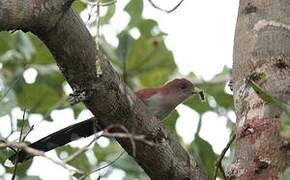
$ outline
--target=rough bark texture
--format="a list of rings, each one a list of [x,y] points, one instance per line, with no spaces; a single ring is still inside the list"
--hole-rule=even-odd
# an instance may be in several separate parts
[[[235,107],[237,116],[236,143],[236,148],[234,160],[230,167],[227,170],[227,174],[230,179],[277,179],[289,164],[288,150],[285,145],[286,141],[280,136],[281,116],[282,111],[275,106],[266,104],[264,102],[249,85],[246,80],[251,74],[255,74],[265,76],[256,82],[270,95],[285,103],[289,102],[290,96],[290,0],[240,0],[240,5],[236,29],[235,39],[233,72],[234,94]]]
[[[155,146],[150,146],[141,142],[136,142],[136,156],[134,157],[139,164],[152,179],[207,179],[205,172],[201,169],[196,157],[192,158],[188,154],[174,138],[165,130],[160,121],[153,117],[142,102],[138,99],[133,94],[120,79],[118,75],[112,68],[110,64],[105,57],[101,56],[101,67],[103,71],[102,77],[97,78],[95,64],[97,53],[94,42],[88,31],[79,16],[70,8],[64,5],[66,1],[54,0],[28,0],[24,1],[14,0],[2,0],[0,3],[0,30],[20,29],[30,31],[37,35],[47,46],[54,56],[61,71],[74,91],[85,98],[85,104],[92,112],[101,124],[105,127],[114,124],[124,125],[130,132],[134,131],[135,134],[141,134],[146,136],[148,140],[154,141]],[[122,140],[118,139],[119,142],[130,155],[132,155],[132,146],[130,140],[126,139]]]

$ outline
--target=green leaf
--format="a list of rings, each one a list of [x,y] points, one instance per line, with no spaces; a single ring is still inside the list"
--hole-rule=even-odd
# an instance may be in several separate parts
[[[125,170],[127,175],[132,175],[137,178],[140,177],[147,176],[144,172],[134,160],[129,156],[125,154],[124,154],[116,161],[114,160],[119,156],[122,151],[122,149],[119,144],[115,141],[111,141],[111,142],[108,147],[103,148],[101,147],[96,143],[93,150],[98,161],[98,165],[99,164],[103,162],[107,162],[105,164],[115,161],[114,163],[109,166],[120,169]],[[101,168],[105,165],[100,165]],[[110,172],[110,171],[106,172],[108,173],[107,176]]]
[[[0,164],[3,164],[4,166],[5,161],[13,154],[15,153],[11,150],[6,149],[8,148],[3,148],[2,150],[1,148],[0,155]],[[1,140],[0,142],[2,142]]]
[[[176,64],[175,64],[172,52],[168,50],[164,43],[162,38],[158,37],[146,38],[141,37],[133,43],[130,51],[128,55],[128,71],[131,78],[134,76],[138,78],[143,86],[150,87],[159,86],[167,81],[169,76],[177,69]]]
[[[17,119],[17,127],[19,128],[23,127],[25,129],[29,128],[29,124],[28,120],[24,119],[25,120],[21,119]]]
[[[62,87],[63,84],[65,79],[59,70],[56,64],[47,64],[41,65],[35,64],[37,65],[30,66],[37,70],[38,74],[36,81],[36,83],[43,83],[48,85],[57,91],[58,94],[61,95],[64,93]]]
[[[214,97],[214,98],[218,105],[226,109],[233,109],[234,104],[233,103],[233,96],[225,92],[225,87],[227,83],[230,79],[231,73],[231,69],[225,66],[224,65],[223,71],[219,73],[213,78],[209,81],[208,82],[204,82],[201,87],[206,93]]]
[[[144,19],[146,20],[142,20],[138,22],[139,23],[135,25],[138,27],[138,28],[142,36],[143,37],[144,37],[148,38],[153,36],[152,33],[153,29],[157,27],[158,27],[158,23],[154,20],[150,19]],[[165,34],[163,34],[160,32],[163,36]]]
[[[20,179],[24,180],[40,180],[42,179],[38,176],[27,176]]]
[[[33,63],[36,64],[55,64],[54,58],[44,43],[40,40],[36,36],[31,33],[27,33],[29,36],[31,40],[35,47],[36,51],[36,52]]]
[[[130,27],[134,27],[142,18],[143,6],[143,0],[131,0],[126,6],[124,10],[129,14],[131,18],[128,26]]]
[[[197,153],[198,156],[207,170],[209,176],[213,176],[215,161],[216,161],[218,157],[214,152],[212,146],[206,141],[200,137],[201,136],[196,135],[194,141],[190,144],[189,148],[189,152],[193,154],[196,153]]]
[[[78,179],[79,179],[86,174],[78,172],[75,172],[74,174],[73,172],[73,177],[77,178]]]
[[[85,153],[83,153],[81,154],[72,160],[73,161],[68,162],[68,164],[86,173],[90,172],[91,170],[91,166]],[[72,155],[74,153],[80,149],[78,148],[74,148],[68,145],[64,145],[66,146],[58,147],[56,150],[59,157],[60,159],[60,153],[64,152],[68,153],[68,156]]]
[[[108,146],[104,148],[100,147],[96,142],[94,145],[94,149],[93,147],[94,153],[99,163],[102,162],[106,161],[111,158],[109,157],[111,156],[116,157],[116,154],[119,154],[121,151],[120,145],[115,141],[110,141],[110,142],[109,146]]]
[[[53,88],[52,88],[46,84],[38,83],[34,84],[30,84],[26,85],[23,87],[18,86],[17,91],[16,89],[18,102],[21,108],[28,108],[30,113],[41,113],[43,114],[47,112],[52,106],[58,102],[59,97]]]
[[[17,31],[15,34],[16,42],[16,49],[23,54],[24,58],[29,61],[31,61],[35,54],[36,50],[30,39],[25,33],[21,31]]]
[[[78,104],[77,104],[71,107],[74,113],[74,118],[77,119],[80,113],[85,109],[87,108],[83,105],[85,104],[80,103]]]
[[[11,33],[3,31],[1,31],[0,36],[0,55],[1,55],[12,48],[12,40],[11,42],[12,37]]]
[[[127,31],[122,31],[119,35],[118,33],[119,45],[117,49],[118,57],[120,57],[121,60],[127,60],[128,54],[131,52],[133,43],[134,43],[134,39],[130,34],[129,35]]]
[[[266,92],[262,87],[253,80],[249,78],[248,81],[249,84],[254,90],[263,101],[268,104],[272,104],[280,108],[286,113],[289,118],[290,116],[290,105],[287,104],[280,101],[274,97],[273,97]]]
[[[143,173],[144,175],[144,172],[132,157],[129,156],[124,154],[120,159],[113,164],[114,167],[119,168],[124,170],[128,173],[132,175],[136,175],[135,176],[139,175]]]
[[[78,13],[82,12],[86,7],[86,4],[79,0],[78,1],[74,1],[73,5],[73,9]]]
[[[43,64],[38,65],[40,64],[34,64],[36,65],[32,65],[31,67],[36,69],[39,73],[40,74],[47,75],[56,73],[60,73],[60,71],[57,65],[55,64],[47,64],[41,65]]]
[[[215,76],[214,78],[209,81],[204,82],[197,79],[195,75],[192,73],[188,75],[191,78],[189,79],[193,79],[197,82],[197,86],[205,92],[206,97],[213,97],[215,102],[217,103],[217,107],[221,107],[227,110],[232,110],[234,105],[233,102],[233,96],[225,92],[225,87],[227,82],[228,82],[230,75],[230,69],[226,67],[224,67],[223,71]],[[216,111],[219,109],[217,108],[212,106],[209,101],[202,102],[197,96],[193,96],[193,97],[185,102],[186,105],[192,108],[201,114],[208,111]]]
[[[142,180],[146,180],[150,179],[146,173],[142,172],[141,173],[139,172],[128,171],[130,172],[126,172],[126,176],[123,178],[126,180],[137,180],[135,179]]]
[[[4,90],[0,92],[0,106],[1,108],[0,113],[0,117],[5,115],[9,113],[13,108],[17,106],[17,101],[14,91],[8,88],[5,88]]]
[[[171,112],[167,118],[166,116],[166,119],[164,121],[165,126],[173,132],[177,132],[176,131],[175,127],[177,119],[179,116],[178,112],[175,110]]]
[[[16,60],[20,60],[23,59],[22,54],[17,51],[13,49],[8,51],[7,51],[0,56],[0,63],[1,61],[4,65],[5,70],[7,68],[7,64],[11,64],[15,65],[16,64],[10,61]]]
[[[113,3],[114,0],[100,0],[101,4]]]
[[[113,5],[107,6],[107,11],[105,15],[100,17],[100,25],[102,25],[109,24],[110,20],[113,16],[115,12],[116,7],[114,3]]]
[[[287,168],[279,178],[279,180],[289,180],[290,178],[290,168]]]
[[[38,84],[38,83],[42,84],[46,84],[49,88],[53,89],[55,94],[57,94],[59,99],[63,97],[65,95],[63,89],[63,84],[65,79],[64,78],[62,74],[58,71],[49,73],[45,73],[44,71],[48,71],[50,69],[47,69],[43,71],[38,71],[39,73],[38,75],[35,83]]]
[[[197,95],[195,96],[190,97],[187,101],[186,100],[184,104],[190,107],[196,111],[201,114],[206,112],[212,109],[209,105],[207,101],[203,102],[200,99]]]
[[[17,106],[17,101],[16,96],[14,90],[10,87],[9,87],[3,82],[4,80],[4,78],[0,70],[0,106],[1,108],[0,113],[0,117],[5,115],[9,113],[12,109],[13,108]]]
[[[113,62],[114,69],[119,73],[123,72],[121,71],[122,67],[121,57],[119,57],[119,55],[116,50],[116,48],[112,46],[112,45],[108,43],[104,37],[101,37],[100,42],[100,47],[102,51],[110,61],[112,64]]]
[[[250,79],[248,80],[250,81],[248,81],[250,85],[253,89],[264,102],[265,100],[265,103],[270,104],[277,104],[275,105],[279,106],[279,102],[277,101],[272,97],[265,92],[257,83]]]
[[[32,163],[32,160],[29,160],[22,163],[19,163],[17,167],[17,171],[16,174],[18,177],[22,177],[19,179],[21,179],[27,176],[27,171],[30,167]],[[10,167],[6,167],[6,173],[13,173],[14,171],[14,167],[8,168]]]
[[[124,180],[137,180],[135,179],[142,180],[146,180],[150,179],[145,173],[141,174],[140,173],[138,174],[133,173],[129,172],[128,172],[124,178]]]
[[[288,115],[284,112],[285,113],[282,113],[280,120],[281,118],[281,125],[280,134],[282,137],[289,138],[290,136],[290,119]]]
[[[213,84],[208,83],[203,87],[201,88],[208,94],[209,94],[214,97],[214,98],[218,105],[223,107],[227,109],[233,109],[234,104],[233,103],[233,99],[232,95],[225,93],[224,88],[225,90],[225,83],[221,83]]]

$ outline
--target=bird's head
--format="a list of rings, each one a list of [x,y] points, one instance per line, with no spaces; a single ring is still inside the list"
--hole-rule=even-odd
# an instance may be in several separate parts
[[[175,105],[179,104],[181,103],[192,95],[194,94],[198,94],[202,91],[200,89],[196,87],[193,83],[186,79],[182,78],[183,79],[175,79],[165,84],[161,89],[162,89],[162,93],[165,95],[169,102],[170,102]]]
[[[202,94],[200,89],[198,88],[191,82],[186,79],[175,79],[158,88],[152,88],[140,90],[135,93],[147,106],[152,113],[157,117],[160,119],[164,119],[177,105],[181,103],[194,94]]]

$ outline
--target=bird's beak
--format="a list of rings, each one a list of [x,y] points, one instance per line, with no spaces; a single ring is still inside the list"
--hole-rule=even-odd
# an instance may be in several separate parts
[[[200,101],[205,101],[205,96],[203,90],[195,86],[192,91],[193,94],[198,94],[200,99],[202,100]]]

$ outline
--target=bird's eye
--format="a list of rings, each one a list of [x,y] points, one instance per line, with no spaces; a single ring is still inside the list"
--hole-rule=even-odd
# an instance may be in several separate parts
[[[184,84],[181,84],[180,89],[184,90],[185,89],[188,87]]]

